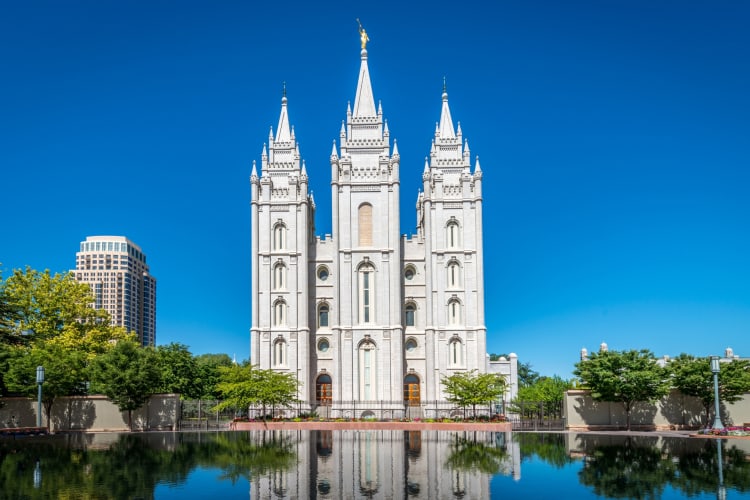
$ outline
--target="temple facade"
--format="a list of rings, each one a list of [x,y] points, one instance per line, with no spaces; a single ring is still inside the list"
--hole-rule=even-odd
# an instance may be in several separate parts
[[[439,109],[439,121],[429,143],[424,144],[430,154],[423,167],[405,169],[408,175],[422,175],[423,189],[416,196],[417,231],[410,237],[402,236],[400,178],[402,169],[397,144],[391,137],[380,105],[375,103],[368,66],[367,39],[363,34],[360,67],[353,107],[349,104],[339,136],[330,153],[332,235],[321,238],[314,233],[315,202],[309,188],[309,178],[289,116],[287,96],[282,97],[279,121],[262,150],[260,169],[254,161],[251,175],[252,249],[252,294],[251,362],[258,367],[294,373],[301,383],[299,397],[309,408],[352,409],[352,416],[360,416],[377,402],[380,416],[396,416],[408,402],[413,407],[445,399],[439,379],[458,371],[503,372],[515,391],[515,354],[502,365],[490,366],[487,360],[484,303],[482,172],[477,158],[473,163],[460,126],[454,127],[445,87]]]

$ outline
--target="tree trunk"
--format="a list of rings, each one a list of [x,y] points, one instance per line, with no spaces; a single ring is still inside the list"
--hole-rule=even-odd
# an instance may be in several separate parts
[[[631,407],[630,403],[625,402],[627,403],[623,403],[624,405],[625,410],[626,414],[626,427],[627,431],[631,431],[630,413],[631,415]]]
[[[43,406],[45,407],[46,414],[47,426],[46,426],[49,433],[51,430],[50,422],[51,420],[51,409],[53,405],[54,401],[54,400],[47,402],[43,402]]]
[[[128,423],[130,432],[132,432],[132,410],[128,410]]]

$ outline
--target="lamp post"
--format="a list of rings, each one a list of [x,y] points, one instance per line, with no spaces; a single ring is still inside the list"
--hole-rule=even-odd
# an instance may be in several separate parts
[[[713,427],[713,429],[723,429],[724,427],[721,421],[720,415],[719,392],[718,379],[718,375],[720,371],[720,365],[718,356],[711,356],[710,361],[711,370],[713,374],[714,386],[715,417]]]
[[[44,381],[44,366],[38,366],[36,372],[36,380],[38,387],[38,400],[37,423],[37,427],[42,427],[41,419],[42,421],[42,385]]]

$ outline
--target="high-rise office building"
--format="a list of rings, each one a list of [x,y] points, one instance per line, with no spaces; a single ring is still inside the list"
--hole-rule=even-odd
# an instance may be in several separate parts
[[[77,281],[90,284],[95,299],[94,306],[98,309],[104,309],[110,314],[112,324],[122,326],[131,332],[136,333],[139,341],[143,346],[155,345],[156,303],[156,279],[150,274],[145,255],[139,246],[122,236],[89,236],[80,245],[80,249],[76,255],[76,264],[75,277]]]

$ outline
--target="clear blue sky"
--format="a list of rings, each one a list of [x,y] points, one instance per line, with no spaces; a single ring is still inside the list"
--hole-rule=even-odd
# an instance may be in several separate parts
[[[358,17],[370,34],[369,61],[375,98],[380,101],[401,155],[402,233],[414,232],[417,189],[440,109],[443,77],[447,78],[451,110],[484,170],[488,351],[513,352],[543,374],[569,376],[582,346],[592,350],[605,340],[612,349],[650,348],[657,355],[722,353],[727,346],[750,357],[750,2],[633,1],[387,2],[216,2],[170,1],[4,2],[0,21],[0,183],[3,210],[0,251],[3,274],[23,266],[62,272],[73,267],[79,243],[88,235],[124,235],[141,246],[158,281],[157,343],[186,343],[194,353],[221,352],[249,358],[250,295],[249,173],[279,115],[282,83],[286,81],[290,114],[318,203],[317,233],[331,232],[329,152],[355,91],[359,64]]]

